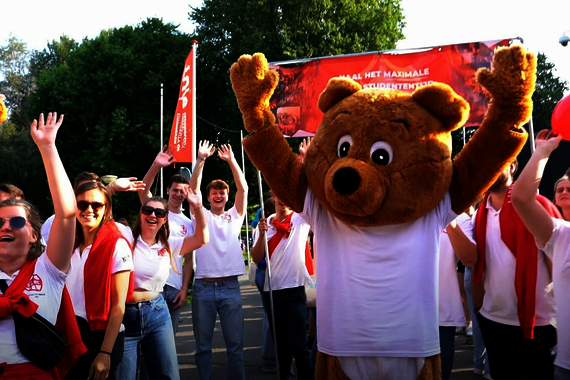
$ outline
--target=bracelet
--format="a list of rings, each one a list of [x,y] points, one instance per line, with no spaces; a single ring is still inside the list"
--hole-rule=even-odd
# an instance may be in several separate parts
[[[101,353],[106,354],[110,356],[112,355],[111,352],[106,351],[102,350],[100,350],[99,353]]]

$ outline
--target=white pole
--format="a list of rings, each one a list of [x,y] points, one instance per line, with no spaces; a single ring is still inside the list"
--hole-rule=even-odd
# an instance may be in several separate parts
[[[535,143],[533,127],[533,122],[532,115],[529,121],[529,131],[530,144],[531,154],[534,153],[535,149]]]
[[[161,83],[161,91],[160,112],[160,146],[159,151],[162,151],[163,147],[163,97],[164,99],[163,90],[163,83]],[[161,168],[160,171],[160,196],[163,197],[163,185],[164,179],[163,172],[163,168]]]
[[[192,47],[193,51],[192,74],[193,78],[192,79],[192,173],[196,164],[196,113],[197,113],[196,106],[196,63],[197,43],[194,39]]]
[[[248,259],[248,263],[251,267],[252,263],[250,254],[249,239],[249,224],[248,219],[247,210],[245,210],[245,219],[244,219],[246,230],[246,250]],[[241,144],[242,160],[242,170],[245,177],[245,168],[244,151],[243,144]],[[243,132],[241,129],[240,134],[241,142],[243,142]]]

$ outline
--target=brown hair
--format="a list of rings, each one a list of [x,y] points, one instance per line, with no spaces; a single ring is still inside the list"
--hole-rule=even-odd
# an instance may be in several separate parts
[[[167,250],[170,258],[171,266],[176,273],[180,274],[177,270],[174,264],[173,259],[171,248],[168,240],[170,236],[170,232],[168,216],[168,201],[161,197],[156,196],[148,199],[141,207],[141,208],[151,202],[158,202],[162,204],[167,213],[165,222],[157,232],[156,237],[157,241],[161,243]],[[139,211],[136,221],[132,230],[133,234],[133,251],[135,250],[139,237],[141,233],[141,212]]]
[[[211,189],[220,190],[225,190],[229,193],[229,187],[227,183],[222,180],[214,180],[208,184],[206,188],[206,196],[210,196],[210,191]]]
[[[24,193],[22,190],[15,186],[11,184],[3,183],[4,184],[0,184],[0,192],[3,192],[8,194],[13,198],[25,199]]]
[[[97,189],[104,195],[105,201],[105,209],[103,217],[98,227],[96,234],[101,227],[112,218],[112,200],[111,195],[104,185],[100,182],[90,181],[82,184],[74,191],[76,197],[81,194],[85,193],[88,191]],[[82,227],[78,220],[76,220],[76,226],[74,248],[75,249],[84,242],[84,237]]]
[[[102,182],[99,176],[94,173],[84,171],[76,176],[73,186],[74,190],[78,188],[81,183],[85,182],[93,181],[98,182]]]
[[[33,230],[36,234],[37,238],[35,242],[31,244],[27,256],[26,260],[32,260],[40,256],[45,251],[45,246],[42,244],[41,231],[42,224],[38,213],[34,206],[25,200],[13,198],[8,198],[0,203],[0,208],[4,207],[13,206],[20,207],[26,210],[26,218],[32,227]]]
[[[170,179],[167,187],[170,188],[174,183],[189,184],[189,180],[185,177],[181,175],[177,174],[174,174]]]

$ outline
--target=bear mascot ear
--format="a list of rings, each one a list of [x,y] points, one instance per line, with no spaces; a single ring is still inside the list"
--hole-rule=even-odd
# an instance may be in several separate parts
[[[359,91],[362,89],[361,85],[351,79],[343,78],[331,78],[328,83],[327,86],[319,96],[318,107],[324,114],[333,106],[342,100]]]
[[[413,100],[421,105],[429,112],[443,122],[445,128],[443,132],[450,132],[462,126],[468,119],[470,108],[469,104],[461,97],[454,92],[447,84],[437,83],[421,87],[415,90],[412,95]]]

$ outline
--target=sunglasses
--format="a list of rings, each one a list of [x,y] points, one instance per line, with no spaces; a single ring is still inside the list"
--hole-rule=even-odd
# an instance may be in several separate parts
[[[91,205],[92,211],[96,211],[104,206],[105,206],[105,204],[100,202],[90,202],[83,200],[77,202],[77,208],[81,211],[86,211]]]
[[[27,220],[24,217],[18,216],[14,217],[13,217],[8,220],[3,218],[0,218],[0,227],[1,229],[4,225],[7,220],[9,225],[12,229],[14,229],[18,230],[23,228],[26,224]]]
[[[166,217],[168,212],[164,209],[160,208],[154,208],[150,206],[142,206],[141,209],[142,214],[148,216],[154,214],[156,217],[161,219]]]

